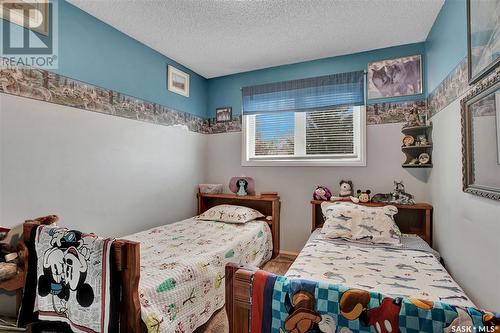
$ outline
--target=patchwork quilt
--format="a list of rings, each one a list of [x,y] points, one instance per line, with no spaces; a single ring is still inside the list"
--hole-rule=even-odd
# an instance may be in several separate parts
[[[430,333],[447,332],[500,332],[500,314],[481,310],[470,307],[455,306],[444,302],[423,300],[415,298],[391,297],[379,292],[347,287],[342,285],[302,279],[295,279],[271,274],[263,271],[258,271],[254,277],[252,287],[251,333],[289,332],[293,333],[318,332],[331,333],[337,332],[344,333],[370,332],[385,333],[409,333],[426,332]]]
[[[392,297],[428,299],[466,307],[474,307],[473,303],[440,263],[435,252],[419,237],[406,235],[402,237],[403,247],[384,246],[341,240],[331,240],[324,238],[317,232],[311,236],[304,248],[286,274],[287,277],[308,279],[366,290],[373,290]],[[404,246],[411,243],[413,246]]]
[[[183,221],[154,228],[124,238],[141,243],[141,274],[139,286],[142,319],[147,326],[149,332],[190,333],[207,321],[213,313],[224,305],[225,285],[225,265],[230,262],[245,265],[260,266],[272,257],[272,238],[270,229],[266,222],[254,221],[243,224],[230,224],[212,221],[203,221],[192,218]]]

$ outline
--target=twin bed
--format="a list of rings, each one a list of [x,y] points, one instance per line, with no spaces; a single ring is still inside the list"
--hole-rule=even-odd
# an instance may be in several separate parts
[[[312,233],[306,244],[285,275],[276,277],[253,268],[230,265],[226,267],[226,305],[231,333],[292,332],[296,333],[309,332],[452,332],[446,325],[456,325],[455,331],[466,330],[476,331],[476,327],[493,332],[500,332],[500,315],[475,309],[475,305],[442,266],[440,255],[430,247],[431,232],[430,206],[423,204],[416,206],[398,206],[400,212],[393,217],[402,233],[400,246],[381,244],[371,244],[350,240],[324,238],[322,228],[325,221],[319,201],[312,201]],[[327,327],[328,317],[334,328]],[[381,206],[373,203],[368,206]]]
[[[119,305],[115,316],[110,317],[119,325],[119,332],[192,332],[207,321],[213,313],[224,305],[224,270],[227,263],[242,265],[261,266],[279,253],[279,214],[280,204],[279,197],[275,192],[256,196],[212,195],[198,194],[198,214],[202,214],[213,207],[225,204],[243,206],[257,210],[264,216],[260,219],[242,224],[232,224],[194,218],[140,232],[114,241],[111,248],[112,268],[116,273],[114,287],[119,289]],[[30,251],[30,264],[28,270],[28,281],[36,281],[36,254],[31,240],[38,224],[33,221],[24,224],[24,240]],[[30,290],[24,297],[22,312],[32,313],[37,291]],[[21,324],[28,324],[32,318],[22,319]]]

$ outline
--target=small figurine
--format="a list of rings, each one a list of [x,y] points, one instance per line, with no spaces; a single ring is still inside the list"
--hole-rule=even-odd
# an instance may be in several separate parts
[[[367,190],[363,192],[364,191],[358,190],[357,191],[357,196],[358,198],[361,203],[365,203],[370,202],[370,198],[371,190]]]
[[[377,203],[384,203],[405,204],[411,205],[415,204],[414,196],[406,192],[405,191],[404,185],[402,181],[394,181],[394,191],[390,193],[378,193],[372,197],[372,202]]]
[[[417,108],[416,110],[415,108],[410,111],[406,118],[407,123],[406,123],[405,127],[409,127],[420,126],[420,125]]]
[[[345,181],[346,180],[341,180],[339,184],[340,184],[340,191],[339,196],[342,197],[348,197],[353,196],[353,184],[351,180]]]
[[[246,190],[248,185],[248,182],[244,179],[239,179],[237,183],[238,185],[238,191],[236,194],[240,196],[245,196],[248,194]]]
[[[331,192],[327,187],[322,185],[318,185],[315,190],[313,194],[313,199],[316,200],[325,200],[329,201],[332,196]]]
[[[407,204],[411,205],[415,204],[414,197],[414,196],[406,192],[405,191],[404,185],[402,181],[394,181],[394,192],[392,192],[392,201],[393,203],[402,204]]]
[[[418,135],[417,138],[417,143],[420,145],[424,145],[424,146],[428,144],[427,138],[426,135],[421,134],[423,135]]]
[[[249,195],[255,195],[255,182],[253,178],[245,176],[238,176],[230,178],[229,187],[230,191],[237,195],[242,195],[240,196]]]

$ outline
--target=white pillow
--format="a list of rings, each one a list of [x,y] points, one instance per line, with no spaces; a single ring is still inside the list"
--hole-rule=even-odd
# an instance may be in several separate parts
[[[357,240],[365,240],[374,243],[378,243],[396,245],[401,245],[401,233],[395,222],[393,217],[398,211],[396,207],[391,205],[380,207],[367,207],[360,206],[359,211],[361,215],[361,219],[358,219],[352,226],[352,231],[351,238]]]
[[[205,220],[222,222],[231,223],[245,223],[265,216],[255,209],[242,206],[224,204],[213,207],[203,213],[197,217],[200,220]]]
[[[321,206],[325,222],[321,230],[321,234],[328,238],[351,238],[352,226],[352,220],[359,217],[355,214],[354,205],[343,202],[328,203],[324,201]]]
[[[328,238],[345,238],[355,240],[360,240],[372,243],[378,243],[396,245],[401,245],[401,233],[395,222],[393,217],[398,211],[396,207],[391,205],[380,207],[373,207],[344,203],[336,205],[322,203],[322,210],[325,216],[325,224],[322,230],[322,234]]]

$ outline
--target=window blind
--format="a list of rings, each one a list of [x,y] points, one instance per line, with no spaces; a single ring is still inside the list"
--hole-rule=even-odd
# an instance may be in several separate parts
[[[295,121],[293,112],[285,112],[281,113],[263,114],[256,115],[255,126],[255,156],[277,155],[280,156],[294,154],[294,143]]]
[[[276,112],[293,112],[316,111],[324,110],[346,105],[357,106],[364,104],[364,71],[357,71],[303,79],[293,80],[260,85],[247,87],[242,88],[242,103],[244,115],[257,114]]]
[[[305,143],[307,155],[322,155],[345,154],[354,154],[354,144],[353,140],[354,136],[353,115],[352,107],[333,110],[309,112],[306,113],[306,141]]]

